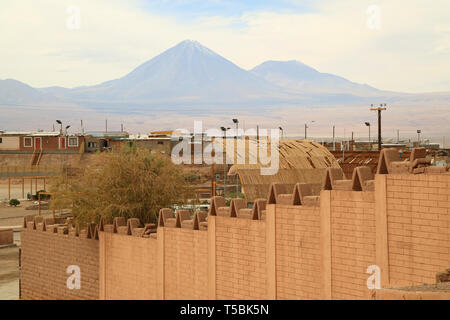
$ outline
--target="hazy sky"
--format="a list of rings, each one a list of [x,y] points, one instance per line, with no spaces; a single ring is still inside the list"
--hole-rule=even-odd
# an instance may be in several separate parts
[[[381,89],[407,92],[450,91],[450,2],[446,0],[316,0],[248,1],[202,0],[93,0],[0,0],[0,79],[13,78],[36,87],[59,85],[69,87],[93,84],[123,76],[140,64],[185,39],[196,40],[245,69],[249,69],[266,60],[298,60],[323,72],[333,73],[361,83],[366,83]],[[76,20],[78,8],[80,13],[79,29]]]

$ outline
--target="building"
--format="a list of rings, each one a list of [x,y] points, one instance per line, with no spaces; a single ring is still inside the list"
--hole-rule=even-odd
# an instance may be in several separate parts
[[[44,152],[80,152],[84,152],[84,137],[76,135],[62,135],[58,132],[2,132],[0,135],[0,151],[15,151],[27,153]]]
[[[127,132],[121,131],[110,131],[106,132],[100,131],[92,131],[84,133],[85,143],[85,152],[91,153],[100,152],[107,150],[111,151],[112,150],[119,150],[122,144],[121,139],[126,139],[130,136]]]

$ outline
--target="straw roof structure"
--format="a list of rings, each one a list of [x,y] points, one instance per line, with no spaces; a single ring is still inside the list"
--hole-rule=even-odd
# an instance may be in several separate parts
[[[271,183],[280,183],[289,184],[293,186],[297,183],[309,183],[313,185],[313,191],[319,195],[326,168],[331,167],[339,168],[339,164],[333,155],[324,147],[318,143],[313,141],[299,139],[297,140],[281,140],[278,145],[274,146],[274,151],[279,152],[279,168],[277,173],[272,175],[261,175],[261,168],[268,167],[268,165],[262,165],[258,155],[266,152],[270,155],[271,143],[259,143],[254,140],[245,140],[245,148],[237,148],[238,143],[244,143],[243,141],[235,143],[233,150],[224,150],[228,160],[232,157],[234,162],[227,175],[238,175],[245,196],[248,202],[252,202],[258,198],[266,198],[270,187]],[[256,163],[250,163],[252,158],[257,159]]]

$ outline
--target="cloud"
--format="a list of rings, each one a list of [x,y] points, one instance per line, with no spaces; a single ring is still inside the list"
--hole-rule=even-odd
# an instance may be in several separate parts
[[[185,39],[195,39],[244,68],[249,69],[266,60],[299,60],[323,72],[335,73],[356,82],[366,83],[382,89],[411,92],[448,90],[450,63],[450,35],[448,29],[448,18],[450,11],[448,0],[374,1],[349,0],[283,1],[278,10],[270,10],[276,5],[268,0],[262,5],[250,5],[240,6],[233,2],[224,7],[223,1],[211,1],[194,15],[197,1],[158,1],[158,7],[148,5],[145,1],[95,0],[42,0],[38,2],[29,0],[3,0],[0,5],[0,37],[2,41],[0,78],[14,78],[37,87],[60,85],[69,87],[95,84],[122,76],[140,64]],[[381,10],[380,30],[367,29],[367,7],[377,3]],[[67,29],[68,6],[80,7],[80,30]]]

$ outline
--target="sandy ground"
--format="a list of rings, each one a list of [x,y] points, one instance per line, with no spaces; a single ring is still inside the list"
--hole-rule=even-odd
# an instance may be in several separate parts
[[[20,232],[14,232],[14,238],[15,246],[9,247],[0,248],[0,300],[15,300],[19,299],[19,258],[20,236]]]
[[[6,247],[0,248],[0,300],[12,300],[19,299],[19,259],[20,237],[20,232],[14,232],[14,240],[15,246],[11,247]],[[1,195],[5,193],[5,184],[0,184],[0,228],[5,227],[17,227],[22,225],[24,215],[38,215],[38,210],[25,210],[25,208],[33,204],[33,201],[21,200],[20,206],[16,207],[10,207],[7,200],[3,200]],[[52,216],[52,212],[49,210],[41,210],[41,216],[48,217]],[[14,187],[21,192],[21,185]],[[7,196],[7,185],[6,183],[6,198]]]
[[[26,198],[28,192],[29,194],[31,189],[30,186],[30,179],[26,179],[24,185],[24,195],[22,196],[22,179],[11,179],[11,198],[22,199]],[[0,200],[8,200],[8,179],[0,179]],[[37,184],[37,190],[43,190],[44,186],[43,179],[38,179]],[[36,192],[36,187],[35,182],[33,179],[32,188],[32,193],[35,194]],[[46,186],[48,189],[48,182]]]

